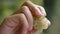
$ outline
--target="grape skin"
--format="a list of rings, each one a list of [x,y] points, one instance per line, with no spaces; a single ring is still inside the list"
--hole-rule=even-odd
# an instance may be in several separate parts
[[[47,29],[48,27],[48,23],[46,22],[50,21],[45,17],[41,18],[34,18],[34,23],[33,24],[34,28],[40,31],[44,29]]]

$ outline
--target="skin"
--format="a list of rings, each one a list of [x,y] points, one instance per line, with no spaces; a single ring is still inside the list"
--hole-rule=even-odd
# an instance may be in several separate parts
[[[46,14],[45,11],[42,7],[41,9],[41,6],[36,5],[29,1],[26,1],[22,6],[21,8],[16,11],[16,12],[9,16],[4,19],[3,23],[0,28],[0,34],[37,34],[37,30],[34,28],[33,27],[33,23],[34,19],[33,21],[33,16],[38,17],[38,18],[44,16],[45,18]]]

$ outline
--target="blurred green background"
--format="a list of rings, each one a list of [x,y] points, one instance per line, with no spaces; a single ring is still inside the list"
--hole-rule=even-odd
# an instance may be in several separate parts
[[[60,34],[60,0],[30,0],[34,3],[40,5],[44,7],[47,13],[47,16],[46,16],[51,22],[52,23],[50,27],[46,30],[44,30],[42,34]],[[16,11],[17,9],[21,7],[21,5],[27,0],[0,0],[0,24],[1,24],[5,17],[9,16],[10,15]]]

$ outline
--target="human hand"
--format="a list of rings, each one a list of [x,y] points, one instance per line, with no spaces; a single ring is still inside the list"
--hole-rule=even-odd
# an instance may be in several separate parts
[[[33,16],[38,17],[38,18],[44,16],[45,18],[46,15],[45,10],[40,6],[36,5],[29,1],[26,1],[22,7],[10,16],[9,16],[6,18],[5,19],[3,22],[3,23],[0,29],[0,34],[37,34],[37,30],[34,28],[33,27],[33,20],[34,22]]]

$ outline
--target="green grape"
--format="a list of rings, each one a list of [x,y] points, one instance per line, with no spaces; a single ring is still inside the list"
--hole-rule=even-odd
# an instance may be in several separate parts
[[[43,29],[47,29],[48,28],[48,24],[49,20],[45,17],[41,18],[34,18],[34,23],[33,24],[34,28],[40,31],[43,31]]]

